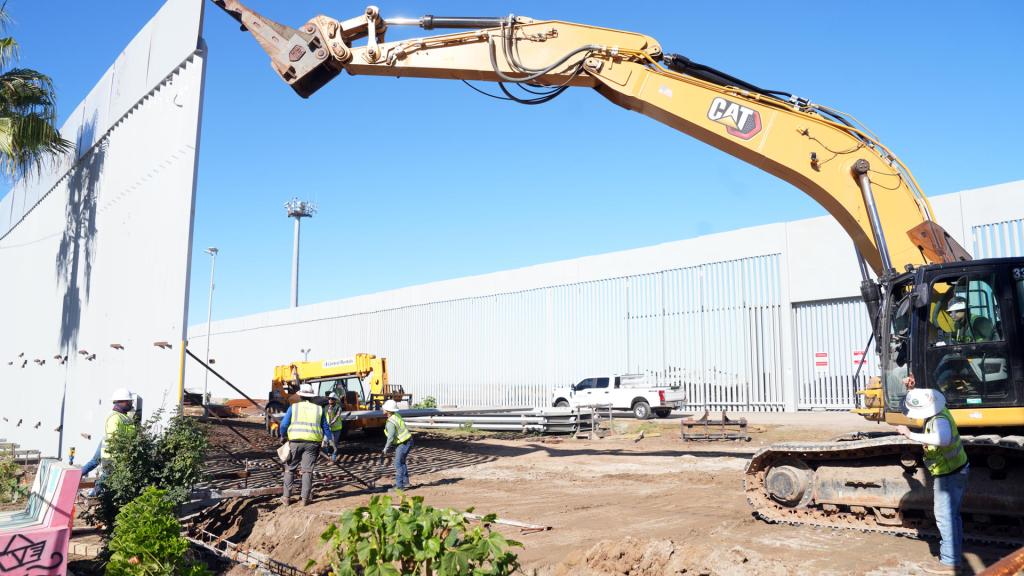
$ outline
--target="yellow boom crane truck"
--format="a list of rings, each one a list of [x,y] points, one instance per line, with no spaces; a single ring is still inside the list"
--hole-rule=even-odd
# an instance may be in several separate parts
[[[316,403],[325,404],[328,395],[336,397],[342,410],[346,411],[344,433],[360,429],[370,433],[381,432],[387,420],[379,411],[384,402],[389,399],[411,403],[412,395],[405,393],[401,386],[394,386],[388,383],[387,359],[372,354],[358,353],[352,358],[336,360],[305,361],[276,366],[265,412],[267,430],[273,435],[277,435],[280,419],[290,405],[301,400],[297,393],[301,384],[310,383],[317,394]]]
[[[574,23],[513,16],[491,18],[439,17],[383,19],[375,6],[346,21],[318,15],[296,29],[271,21],[234,0],[212,0],[251,33],[270,58],[274,71],[302,97],[308,97],[340,74],[427,78],[495,82],[506,98],[528,104],[544,103],[571,87],[588,87],[618,106],[641,113],[787,181],[823,206],[854,241],[863,279],[860,289],[869,315],[882,375],[867,389],[859,412],[871,421],[916,425],[903,415],[904,376],[914,375],[918,387],[941,388],[964,439],[972,470],[962,510],[964,533],[970,539],[1020,542],[1024,524],[1024,258],[975,260],[935,222],[932,208],[905,164],[849,114],[784,92],[767,90],[676,54],[666,54],[657,40],[646,35]],[[747,496],[757,515],[768,521],[915,535],[933,531],[931,481],[922,467],[920,446],[891,432],[827,442],[777,444],[759,451],[749,463],[745,483]],[[986,337],[956,340],[944,304],[956,296],[964,299]],[[386,30],[399,24],[460,30],[453,33],[385,43]]]

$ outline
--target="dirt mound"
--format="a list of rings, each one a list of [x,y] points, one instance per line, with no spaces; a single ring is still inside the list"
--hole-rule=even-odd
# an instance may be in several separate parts
[[[689,545],[665,539],[643,540],[630,537],[615,541],[607,540],[599,542],[583,553],[570,554],[563,563],[537,571],[539,576],[658,576],[667,575],[708,576],[731,576],[735,575],[762,576],[782,576],[793,573],[792,563],[787,565],[736,545],[728,549],[711,546],[694,535],[697,542]]]

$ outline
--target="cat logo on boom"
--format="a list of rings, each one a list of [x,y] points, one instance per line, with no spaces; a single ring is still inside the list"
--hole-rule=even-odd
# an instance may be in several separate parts
[[[759,113],[753,109],[717,96],[712,102],[707,115],[709,119],[726,126],[728,134],[747,141],[761,131],[762,125]]]

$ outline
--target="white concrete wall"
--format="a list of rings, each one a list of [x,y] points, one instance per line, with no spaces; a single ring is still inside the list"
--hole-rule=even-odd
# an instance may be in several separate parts
[[[664,374],[694,347],[708,351],[685,367],[720,381],[723,364],[735,381],[766,374],[769,386],[783,385],[785,409],[796,409],[799,400],[794,365],[793,304],[858,296],[861,278],[851,242],[832,218],[824,217],[751,228],[637,249],[434,283],[215,322],[212,327],[211,352],[216,368],[252,397],[265,398],[272,367],[299,359],[301,348],[313,348],[310,358],[324,359],[366,352],[389,356],[392,380],[421,396],[428,393],[475,404],[542,398],[549,387],[605,370],[621,371],[643,369]],[[748,328],[737,328],[735,341],[693,341],[693,337],[651,336],[639,345],[680,348],[653,352],[637,349],[635,319],[625,322],[627,292],[646,281],[644,275],[694,272],[698,279],[712,273],[716,265],[778,255],[778,278],[770,274],[757,279],[735,276],[748,292],[742,302],[729,304],[728,318],[745,327],[746,317],[762,334],[750,334]],[[1024,180],[931,199],[939,221],[969,250],[972,226],[1024,218]],[[205,350],[206,324],[189,327],[190,349]],[[754,350],[739,359],[716,359],[712,351],[729,346]],[[185,385],[194,390],[202,389],[202,372],[190,361]],[[667,299],[663,289],[649,289],[647,308],[658,309]],[[215,396],[235,396],[227,387],[211,378],[211,392]],[[750,303],[751,296],[777,290],[777,297]],[[700,292],[702,280],[676,288],[684,292]],[[590,354],[572,342],[586,341]],[[636,357],[647,358],[648,365],[638,366]],[[562,331],[576,335],[559,341]],[[777,340],[778,350],[763,347]],[[849,341],[863,341],[858,331]],[[775,399],[761,407],[777,406]],[[663,325],[670,331],[670,318]]]
[[[204,0],[170,0],[130,43],[62,127],[63,135],[77,144],[76,153],[37,178],[18,183],[0,202],[0,269],[11,272],[8,280],[0,284],[0,380],[15,400],[0,406],[0,436],[53,457],[75,446],[79,461],[88,460],[102,435],[102,422],[110,410],[109,393],[125,385],[143,396],[145,412],[177,405],[179,361],[186,314],[196,160],[204,65],[200,36]],[[153,346],[160,340],[175,346],[169,350]]]

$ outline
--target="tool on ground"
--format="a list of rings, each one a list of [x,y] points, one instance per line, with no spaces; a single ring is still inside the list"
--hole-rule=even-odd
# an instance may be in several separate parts
[[[686,441],[706,441],[729,440],[750,441],[751,437],[746,433],[747,427],[747,422],[745,418],[735,419],[730,419],[723,409],[720,420],[709,419],[709,411],[705,410],[702,416],[698,419],[688,418],[681,421],[681,438]]]

